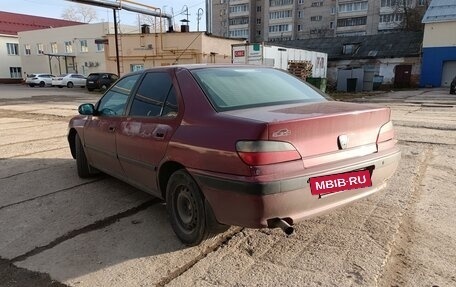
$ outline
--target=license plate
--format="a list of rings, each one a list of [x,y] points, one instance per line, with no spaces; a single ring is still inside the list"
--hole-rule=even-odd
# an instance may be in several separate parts
[[[94,81],[88,81],[88,83],[94,83]]]
[[[363,170],[361,171],[357,171],[339,174],[325,176],[315,177],[310,179],[311,194],[316,195],[332,193],[349,190],[363,188],[372,186],[372,183],[369,171],[367,170]]]

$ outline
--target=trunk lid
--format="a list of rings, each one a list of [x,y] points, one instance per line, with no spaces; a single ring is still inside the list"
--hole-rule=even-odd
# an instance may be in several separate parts
[[[230,115],[268,123],[268,140],[289,142],[296,148],[302,157],[306,167],[363,155],[377,151],[376,141],[381,127],[390,120],[390,109],[377,106],[331,101],[317,103],[264,107],[226,112]]]

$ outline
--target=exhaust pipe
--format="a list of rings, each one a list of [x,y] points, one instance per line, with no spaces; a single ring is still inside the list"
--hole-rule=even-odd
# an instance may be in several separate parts
[[[280,228],[286,235],[290,235],[294,233],[294,227],[293,227],[284,220],[280,218],[275,218],[267,220],[268,226],[270,228]]]

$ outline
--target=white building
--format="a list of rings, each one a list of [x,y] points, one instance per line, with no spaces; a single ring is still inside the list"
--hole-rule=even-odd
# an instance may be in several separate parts
[[[2,63],[0,66],[0,83],[17,83],[21,82],[25,75],[22,68],[21,59],[22,50],[21,50],[18,39],[18,32],[27,31],[52,27],[73,26],[83,24],[78,22],[28,15],[0,11],[0,62]]]
[[[23,71],[28,74],[32,73],[49,72],[54,75],[68,73],[77,73],[85,75],[95,72],[102,72],[107,70],[103,39],[110,33],[114,33],[113,24],[105,22],[100,23],[47,29],[23,32],[18,33],[19,37],[19,46],[22,61]],[[129,32],[138,33],[139,28],[130,26],[122,26],[121,32]]]
[[[21,59],[19,55],[18,40],[17,36],[13,35],[0,34],[0,52],[2,65],[0,65],[0,78],[1,82],[14,82],[22,79]]]

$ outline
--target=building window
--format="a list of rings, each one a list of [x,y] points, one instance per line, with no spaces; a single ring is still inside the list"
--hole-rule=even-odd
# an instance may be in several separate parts
[[[406,1],[406,5],[410,7],[412,3],[412,0],[381,0],[381,7],[399,7],[404,5],[404,1]]]
[[[65,41],[64,44],[65,48],[65,52],[68,53],[73,53],[73,51],[72,42],[70,41]]]
[[[331,6],[330,9],[330,14],[333,15],[336,13],[336,6]]]
[[[96,43],[96,46],[97,52],[103,52],[105,47],[105,45],[101,43]]]
[[[238,13],[245,12],[249,11],[248,6],[247,4],[242,4],[238,5],[234,5],[229,7],[230,14],[231,13]]]
[[[293,0],[270,0],[269,3],[270,7],[278,6],[291,5],[293,4]]]
[[[15,79],[18,78],[22,78],[22,71],[21,67],[12,67],[8,68],[10,69],[10,77]]]
[[[309,19],[312,21],[321,21],[322,20],[322,16],[313,16]]]
[[[303,18],[303,11],[298,11],[298,15],[297,13],[298,17],[299,18]]]
[[[249,29],[234,29],[229,31],[229,37],[238,38],[248,38],[249,35],[248,30]]]
[[[37,46],[37,54],[44,54],[44,44],[40,43],[38,43]]]
[[[142,64],[132,64],[130,65],[131,71],[132,72],[134,72],[144,70],[144,65]]]
[[[55,54],[58,53],[58,47],[56,42],[53,42],[50,44],[51,48],[51,53]]]
[[[18,46],[18,44],[16,43],[6,43],[7,47],[8,55],[19,55]]]
[[[229,25],[240,25],[247,24],[249,23],[249,19],[248,17],[244,17],[242,18],[235,18],[229,19]]]
[[[269,26],[269,32],[285,32],[292,31],[291,26],[290,24],[283,24],[279,25],[275,25]]]
[[[354,12],[363,11],[367,11],[368,9],[368,2],[366,1],[362,1],[364,2],[356,2],[339,4],[339,12],[342,13]]]
[[[304,0],[298,0],[298,4],[304,4]]]
[[[292,16],[292,10],[284,10],[282,11],[278,11],[270,12],[269,15],[269,19],[278,19],[291,18]]]
[[[88,52],[88,44],[87,40],[80,40],[80,52]]]
[[[419,6],[424,6],[426,3],[426,1],[424,0],[419,0],[418,3]]]
[[[344,27],[355,26],[366,25],[367,21],[367,17],[357,17],[355,18],[350,18],[342,19],[338,19],[337,24],[338,27]]]
[[[297,31],[299,32],[303,30],[302,27],[302,25],[298,24],[297,27]]]
[[[380,15],[380,19],[379,22],[382,23],[398,22],[402,22],[404,18],[404,14],[402,13],[396,13],[394,14],[386,14]]]
[[[343,54],[346,55],[353,55],[358,50],[359,46],[359,44],[344,44],[343,47]]]
[[[329,26],[330,29],[334,29],[334,21],[330,21]]]
[[[262,8],[261,6],[257,6],[256,9],[257,12],[261,12]]]
[[[261,22],[261,18],[257,18],[256,20],[256,24],[261,24],[262,20]]]
[[[313,2],[311,3],[311,7],[319,7],[323,6],[323,1],[319,1],[317,2]]]
[[[31,48],[30,44],[26,44],[25,43],[24,48],[25,55],[31,55]]]

